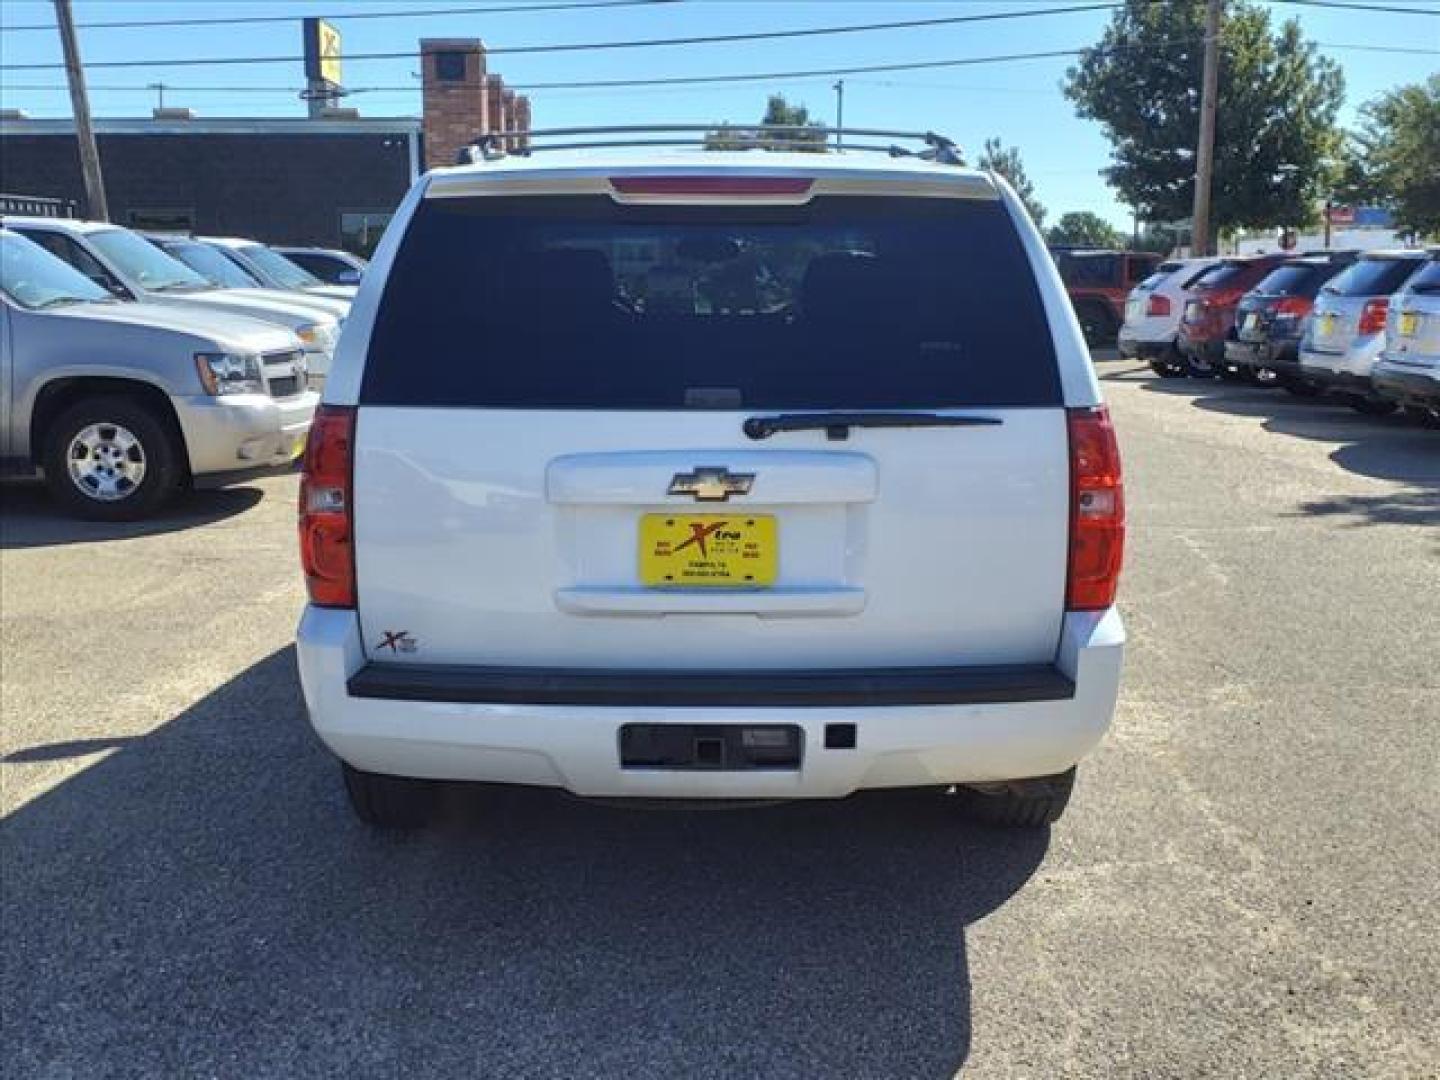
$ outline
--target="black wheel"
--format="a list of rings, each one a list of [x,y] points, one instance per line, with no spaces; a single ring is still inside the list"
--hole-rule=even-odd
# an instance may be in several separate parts
[[[1237,383],[1248,382],[1252,380],[1251,369],[1240,368],[1227,365],[1222,363],[1218,368],[1218,375],[1224,381]]]
[[[1184,359],[1185,372],[1189,377],[1199,379],[1213,379],[1219,374],[1220,366],[1206,358],[1201,354],[1185,354]]]
[[[1019,781],[957,787],[956,794],[962,812],[972,820],[997,827],[1036,828],[1055,823],[1061,817],[1070,799],[1076,779],[1076,768],[1051,777]]]
[[[436,782],[362,772],[342,762],[343,779],[352,808],[359,819],[369,825],[385,829],[417,829],[428,823],[433,814],[439,787]]]
[[[1157,375],[1163,378],[1174,377],[1175,371],[1171,364],[1161,359],[1155,358],[1148,361],[1151,370]]]
[[[1309,398],[1319,396],[1322,392],[1322,387],[1293,375],[1277,375],[1276,380],[1285,390],[1296,397]]]
[[[1427,428],[1440,430],[1440,405],[1410,405],[1405,407],[1405,413],[1408,418]]]
[[[1113,314],[1104,306],[1093,303],[1085,303],[1078,308],[1077,314],[1087,345],[1094,347],[1114,344],[1117,338],[1119,326]]]
[[[1349,396],[1347,402],[1351,408],[1364,415],[1376,417],[1388,416],[1396,410],[1397,406],[1395,402],[1380,398],[1372,397]]]
[[[65,409],[50,425],[43,439],[42,464],[50,494],[68,513],[98,522],[138,520],[153,513],[177,492],[185,476],[182,445],[168,420],[140,401],[119,394],[86,398]]]

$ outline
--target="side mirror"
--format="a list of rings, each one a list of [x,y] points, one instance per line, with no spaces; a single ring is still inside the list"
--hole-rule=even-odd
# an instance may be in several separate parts
[[[346,269],[339,272],[336,279],[336,283],[342,285],[359,285],[362,277],[362,272],[355,269]]]

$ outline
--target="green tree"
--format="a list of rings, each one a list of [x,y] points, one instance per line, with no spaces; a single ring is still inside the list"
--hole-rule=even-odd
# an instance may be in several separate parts
[[[1345,92],[1339,66],[1317,54],[1316,45],[1305,40],[1295,19],[1273,30],[1269,11],[1245,0],[1227,0],[1220,50],[1212,221],[1217,230],[1310,224],[1340,143],[1334,121]],[[1110,183],[1144,219],[1166,221],[1188,218],[1192,212],[1204,31],[1204,0],[1181,0],[1160,4],[1145,0],[1129,0],[1115,12],[1100,42],[1068,71],[1062,88],[1082,117],[1099,121],[1112,145],[1112,165],[1103,171]]]
[[[733,126],[726,120],[705,135],[704,145],[707,150],[740,150],[757,148],[771,150],[787,150],[809,152],[826,152],[826,139],[823,122],[812,120],[805,105],[791,105],[783,95],[769,95],[766,110],[759,124],[783,129],[775,132],[759,133],[752,127]]]
[[[1018,148],[1004,148],[999,138],[992,138],[985,141],[982,153],[977,164],[980,169],[993,171],[1004,177],[1015,190],[1038,229],[1042,229],[1047,210],[1035,197],[1033,185],[1028,178]]]
[[[1064,213],[1047,234],[1049,244],[1093,247],[1098,248],[1118,248],[1124,246],[1126,241],[1123,235],[1097,214],[1087,211]]]
[[[1424,82],[1400,87],[1367,104],[1362,111],[1364,126],[1357,139],[1362,157],[1347,162],[1348,168],[1361,177],[1361,192],[1376,195],[1393,209],[1397,229],[1426,236],[1440,234],[1440,73]]]

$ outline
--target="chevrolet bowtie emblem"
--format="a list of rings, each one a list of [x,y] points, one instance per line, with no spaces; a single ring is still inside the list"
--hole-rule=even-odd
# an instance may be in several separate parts
[[[724,467],[698,467],[693,472],[676,474],[669,485],[668,495],[689,495],[698,501],[727,501],[731,495],[749,494],[755,478],[754,474],[731,473]]]

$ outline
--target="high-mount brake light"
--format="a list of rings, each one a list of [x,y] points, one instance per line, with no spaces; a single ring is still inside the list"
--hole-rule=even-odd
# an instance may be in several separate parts
[[[1071,480],[1071,513],[1066,608],[1072,611],[1104,610],[1114,603],[1122,565],[1125,533],[1125,508],[1120,456],[1116,436],[1106,407],[1067,409]]]
[[[618,176],[609,181],[616,192],[625,196],[767,197],[796,197],[806,195],[813,185],[813,179],[806,177],[767,176],[717,176],[654,175],[650,176]]]
[[[322,607],[347,608],[356,607],[356,587],[353,526],[352,480],[356,411],[350,407],[322,405],[316,411],[307,442],[299,499],[299,534],[302,565],[311,602]]]

